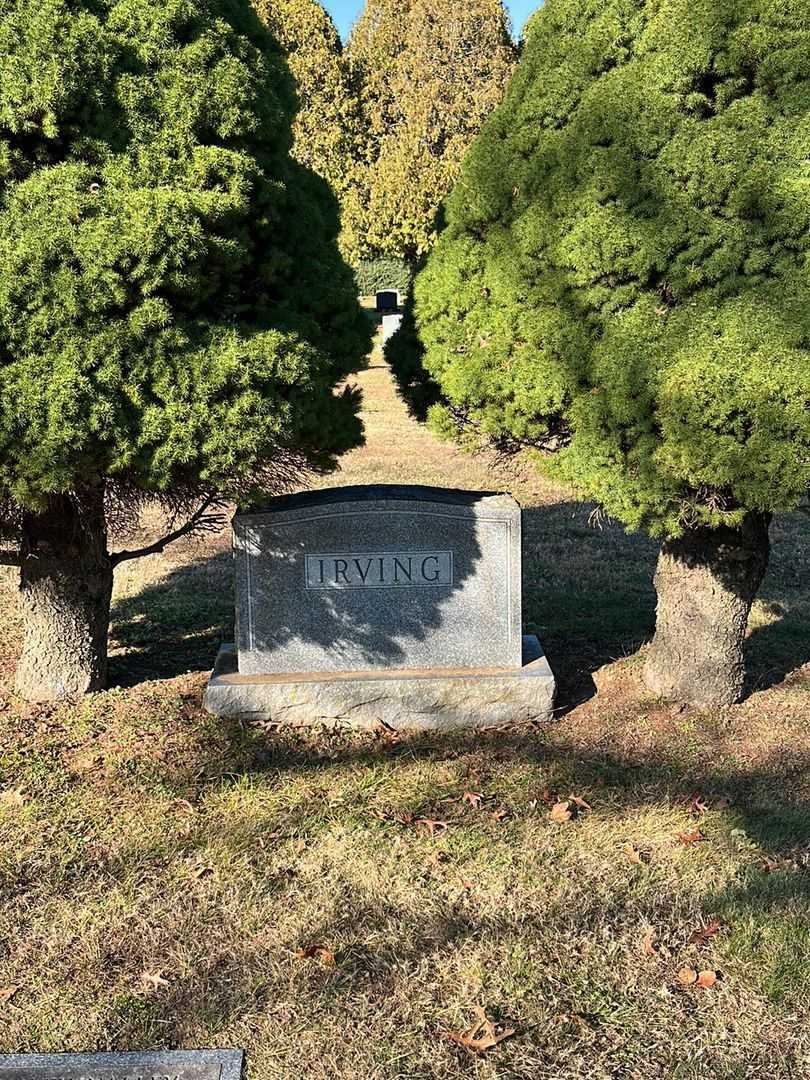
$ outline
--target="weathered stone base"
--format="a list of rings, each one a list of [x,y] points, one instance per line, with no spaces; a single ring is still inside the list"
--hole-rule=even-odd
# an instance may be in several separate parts
[[[264,721],[287,726],[325,725],[370,730],[382,725],[398,730],[438,730],[493,727],[530,720],[543,721],[551,719],[556,683],[539,641],[534,635],[524,637],[524,666],[520,669],[479,669],[397,670],[338,673],[239,675],[236,648],[227,644],[221,649],[204,697],[204,706],[212,715]]]

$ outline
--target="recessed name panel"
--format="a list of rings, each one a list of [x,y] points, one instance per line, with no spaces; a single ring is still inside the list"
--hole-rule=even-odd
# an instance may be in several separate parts
[[[305,560],[305,581],[307,589],[432,588],[452,586],[454,582],[453,567],[453,553],[449,551],[401,551],[378,553],[335,553],[306,555]]]

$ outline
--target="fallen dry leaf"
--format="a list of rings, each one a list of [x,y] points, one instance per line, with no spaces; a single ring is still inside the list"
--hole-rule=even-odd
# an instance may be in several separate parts
[[[649,860],[635,846],[632,842],[627,842],[623,848],[623,852],[631,862],[637,865],[645,865]]]
[[[549,812],[549,818],[554,822],[562,824],[570,821],[574,815],[569,801],[563,801],[555,804]]]
[[[4,1004],[11,1000],[20,988],[16,986],[10,986],[12,987],[0,988],[0,1005]]]
[[[698,975],[696,982],[696,986],[706,989],[714,987],[718,980],[719,976],[717,972],[712,970],[703,970]]]
[[[550,811],[549,816],[552,820],[558,823],[564,823],[579,817],[581,813],[592,810],[592,807],[583,799],[577,796],[571,795],[568,800],[557,802]]]
[[[448,829],[448,822],[446,821],[427,818],[419,818],[414,820],[413,824],[417,827],[421,827],[426,829],[430,836],[434,836],[438,832],[442,832]]]
[[[161,987],[165,987],[170,985],[169,981],[163,978],[162,969],[153,973],[145,971],[141,974],[141,982],[149,992],[156,992]]]
[[[516,1029],[506,1027],[495,1023],[488,1018],[483,1007],[477,1006],[473,1010],[476,1016],[476,1020],[466,1031],[460,1032],[448,1031],[444,1033],[446,1038],[452,1042],[463,1047],[468,1053],[483,1053],[516,1034]]]
[[[326,946],[322,944],[311,944],[296,951],[295,956],[299,959],[317,959],[328,966],[332,967],[336,966],[336,960],[333,952]]]
[[[680,844],[687,846],[692,844],[706,841],[708,839],[699,828],[694,830],[681,832],[677,834],[676,838]]]
[[[499,808],[489,813],[489,817],[497,823],[501,823],[508,818],[508,811],[504,808]]]
[[[690,967],[683,967],[678,973],[677,977],[680,984],[684,986],[691,986],[695,984],[699,975],[696,970]]]
[[[722,928],[722,924],[720,920],[714,919],[703,928],[692,933],[689,939],[689,944],[704,945],[715,936]]]
[[[642,951],[645,956],[657,956],[657,950],[654,944],[655,932],[654,930],[649,930],[644,936],[642,940]]]
[[[590,804],[580,797],[575,796],[571,796],[570,801],[579,811],[591,811],[592,809]]]
[[[462,797],[462,802],[466,802],[473,808],[478,808],[484,800],[484,796],[482,793],[474,791],[465,791]]]

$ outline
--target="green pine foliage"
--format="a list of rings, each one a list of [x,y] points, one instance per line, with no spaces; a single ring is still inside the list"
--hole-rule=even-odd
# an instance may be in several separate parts
[[[415,286],[415,312],[424,352],[422,371],[402,369],[405,386],[434,379],[445,401],[431,412],[436,428],[512,445],[558,452],[553,470],[629,526],[667,537],[701,525],[739,525],[747,511],[766,512],[796,507],[810,483],[810,8],[804,0],[549,0],[532,21],[519,67],[502,104],[471,149],[447,209],[447,226]]]
[[[333,389],[359,363],[368,345],[367,324],[355,301],[353,276],[337,254],[337,208],[325,184],[289,158],[295,92],[282,53],[246,0],[5,0],[0,6],[0,494],[8,506],[37,511],[53,493],[79,491],[105,483],[114,490],[172,497],[202,491],[237,497],[287,482],[303,468],[325,469],[361,438],[356,396]]]
[[[392,256],[380,256],[376,258],[361,259],[358,264],[356,270],[359,294],[363,296],[369,296],[379,291],[389,289],[396,289],[404,295],[408,293],[413,275],[412,268],[405,260]]]

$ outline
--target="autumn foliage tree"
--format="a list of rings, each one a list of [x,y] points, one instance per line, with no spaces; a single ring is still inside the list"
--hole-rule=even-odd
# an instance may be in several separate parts
[[[749,610],[767,567],[771,514],[798,506],[810,480],[810,9],[800,0],[549,0],[532,21],[523,57],[504,102],[471,149],[447,209],[447,227],[416,284],[415,316],[424,351],[422,374],[412,366],[403,381],[424,388],[425,372],[444,400],[431,411],[434,424],[448,432],[556,455],[554,472],[633,529],[644,529],[663,542],[657,574],[658,623],[646,664],[646,680],[654,692],[696,702],[734,702],[744,688],[743,642]]]
[[[333,390],[365,353],[368,337],[349,273],[336,249],[337,214],[325,184],[289,158],[295,93],[281,52],[246,0],[6,0],[0,7],[0,497],[5,563],[20,566],[24,640],[16,685],[30,699],[48,699],[102,687],[114,566],[207,525],[220,502],[282,488],[312,469],[329,469],[336,455],[360,440],[356,395]],[[166,534],[138,550],[110,551],[109,530],[152,498],[164,504],[174,519]]]
[[[471,0],[462,4],[454,0],[368,0],[346,47],[353,77],[361,95],[362,117],[358,168],[354,193],[345,206],[346,229],[352,236],[356,255],[388,254],[414,261],[432,245],[438,208],[455,182],[464,153],[502,97],[515,61],[515,48],[509,34],[507,17],[501,0]]]
[[[360,126],[360,97],[353,85],[339,35],[331,18],[318,0],[255,0],[256,11],[284,50],[295,85],[297,102],[293,130],[294,138],[292,152],[295,159],[325,180],[342,204],[355,182]]]

